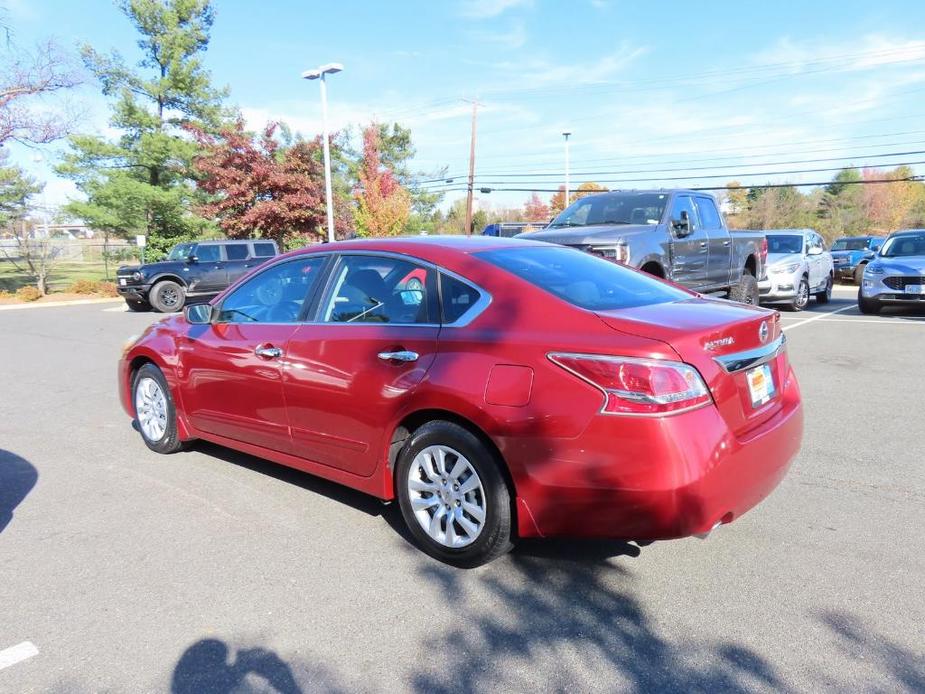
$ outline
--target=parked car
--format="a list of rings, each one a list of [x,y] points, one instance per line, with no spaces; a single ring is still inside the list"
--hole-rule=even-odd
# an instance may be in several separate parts
[[[489,236],[508,238],[515,236],[526,231],[536,230],[541,229],[547,225],[546,221],[541,222],[502,222],[489,224],[481,231],[482,235]]]
[[[877,254],[867,265],[858,294],[858,304],[861,312],[867,314],[877,314],[885,305],[925,307],[925,229],[914,229],[895,232],[889,236],[880,248]]]
[[[830,251],[834,262],[836,280],[848,281],[860,285],[866,265],[873,257],[884,241],[884,237],[876,236],[860,236],[858,237],[844,237],[837,240],[832,244]]]
[[[766,235],[768,246],[768,261],[767,278],[759,283],[762,304],[787,304],[791,310],[800,311],[808,305],[811,295],[821,304],[830,302],[834,280],[833,259],[829,252],[825,251],[823,238],[812,229],[770,230]]]
[[[129,309],[133,311],[146,311],[152,309],[165,313],[180,311],[188,298],[201,298],[214,296],[246,273],[279,253],[276,243],[271,240],[220,240],[183,243],[175,245],[164,261],[149,263],[139,266],[122,266],[117,271],[117,291],[124,298]]]
[[[800,394],[776,311],[702,297],[626,267],[574,250],[543,243],[482,237],[421,237],[412,239],[350,241],[299,250],[278,259],[240,281],[210,303],[187,306],[185,313],[156,323],[125,349],[118,369],[122,405],[150,449],[170,454],[197,437],[276,461],[397,503],[413,538],[428,554],[461,567],[485,563],[508,549],[516,537],[586,536],[656,540],[699,534],[736,519],[773,491],[800,447],[803,423]],[[331,541],[349,542],[350,528]]]
[[[763,278],[766,251],[764,235],[758,232],[729,231],[712,195],[686,190],[657,190],[653,191],[616,191],[586,196],[573,203],[555,218],[546,229],[518,236],[574,247],[639,269],[701,293],[719,294],[744,303],[757,304],[759,300],[758,280]]]

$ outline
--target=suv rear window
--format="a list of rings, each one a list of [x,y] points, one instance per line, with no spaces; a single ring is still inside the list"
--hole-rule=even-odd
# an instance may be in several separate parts
[[[248,249],[247,244],[226,244],[225,247],[227,258],[229,260],[245,260],[248,256]]]
[[[271,243],[261,242],[263,243],[254,243],[254,255],[257,257],[271,257],[275,255],[276,251],[274,245]]]
[[[579,250],[551,245],[547,247],[534,246],[479,252],[477,256],[572,304],[588,310],[611,310],[688,299],[690,295],[649,276]]]

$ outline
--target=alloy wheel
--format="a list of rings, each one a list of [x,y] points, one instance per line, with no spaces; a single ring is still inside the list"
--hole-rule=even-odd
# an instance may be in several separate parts
[[[167,401],[164,393],[157,381],[152,378],[144,377],[137,382],[135,390],[135,409],[140,428],[147,439],[153,442],[157,442],[165,435],[167,428]]]
[[[472,464],[459,452],[447,446],[433,445],[424,449],[417,454],[411,464],[408,475],[407,484],[412,510],[417,521],[431,539],[443,546],[456,549],[468,546],[478,538],[485,523],[487,503],[482,482]]]

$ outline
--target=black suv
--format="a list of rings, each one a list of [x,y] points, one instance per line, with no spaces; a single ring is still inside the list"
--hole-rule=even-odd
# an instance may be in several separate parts
[[[121,266],[117,272],[117,290],[132,311],[146,311],[152,309],[166,313],[181,310],[188,297],[207,297],[219,293],[246,273],[279,253],[276,243],[271,240],[219,240],[176,244],[164,261],[135,266]]]

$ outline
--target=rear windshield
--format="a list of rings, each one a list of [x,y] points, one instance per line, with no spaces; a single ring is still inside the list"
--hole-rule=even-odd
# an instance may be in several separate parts
[[[689,299],[690,295],[655,279],[612,262],[575,249],[552,245],[547,247],[531,246],[480,252],[477,256],[572,304],[588,310],[612,310]]]

